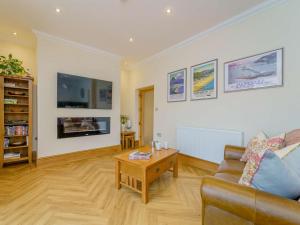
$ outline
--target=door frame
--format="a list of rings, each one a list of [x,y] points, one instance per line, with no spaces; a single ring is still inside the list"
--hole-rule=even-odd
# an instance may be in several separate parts
[[[139,120],[138,118],[139,132],[139,145],[140,147],[143,146],[144,141],[143,138],[143,131],[144,125],[143,121],[144,117],[144,96],[146,92],[153,91],[153,95],[154,93],[154,85],[150,85],[142,88],[137,89],[138,93],[138,112]]]

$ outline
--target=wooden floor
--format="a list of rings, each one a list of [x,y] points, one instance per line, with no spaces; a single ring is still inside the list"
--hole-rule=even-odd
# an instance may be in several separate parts
[[[49,225],[63,225],[67,224],[74,225],[94,225],[98,224],[109,225],[200,225],[201,207],[199,188],[202,176],[209,173],[193,167],[180,165],[179,170],[179,177],[175,180],[169,171],[150,186],[150,202],[146,205],[141,202],[140,195],[124,187],[117,192],[114,185],[114,164],[112,156],[103,156],[92,159],[88,159],[71,162],[54,164],[33,168],[23,165],[8,167],[0,170],[0,224],[14,225]]]

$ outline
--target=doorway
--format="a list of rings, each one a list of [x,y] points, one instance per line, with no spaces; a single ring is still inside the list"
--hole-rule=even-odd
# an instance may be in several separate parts
[[[138,89],[139,103],[139,146],[143,146],[147,145],[151,146],[151,143],[153,139],[153,133],[154,113],[154,86],[149,86],[144,88]]]

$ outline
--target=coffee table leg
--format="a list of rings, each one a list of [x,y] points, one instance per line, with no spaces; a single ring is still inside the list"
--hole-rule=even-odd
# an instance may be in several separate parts
[[[142,200],[144,204],[145,202],[145,205],[148,201],[148,193],[149,185],[147,181],[146,174],[146,173],[143,174],[142,187]]]
[[[176,161],[173,167],[173,177],[178,177],[178,161],[176,157]]]
[[[115,162],[115,184],[117,189],[120,189],[121,187],[120,181],[121,181],[120,167],[120,163],[117,159]]]

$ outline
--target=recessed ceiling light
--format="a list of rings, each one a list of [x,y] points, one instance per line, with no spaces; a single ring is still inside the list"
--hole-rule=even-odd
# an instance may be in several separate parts
[[[59,13],[60,13],[61,10],[58,8],[56,8],[56,12]]]
[[[171,8],[166,8],[165,12],[166,12],[167,15],[170,15],[172,12]]]
[[[17,36],[17,33],[15,32],[12,33],[14,34],[12,35]]]
[[[130,41],[132,43],[134,40],[131,36],[129,39],[129,43]]]

